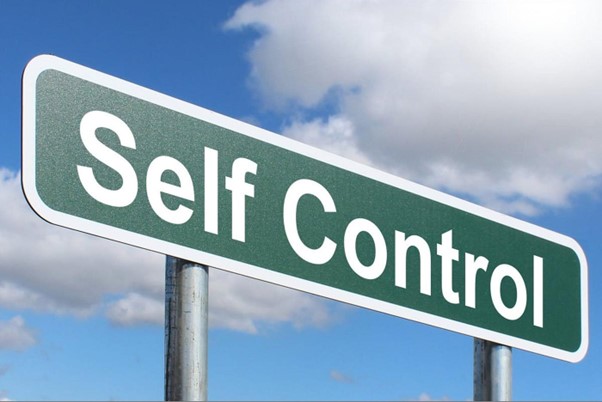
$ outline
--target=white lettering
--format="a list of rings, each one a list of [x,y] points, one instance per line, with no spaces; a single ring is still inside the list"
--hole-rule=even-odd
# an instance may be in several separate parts
[[[453,229],[442,234],[435,251],[440,258],[441,276],[441,294],[447,303],[459,305],[462,291],[465,307],[477,309],[477,293],[481,309],[487,293],[485,289],[477,289],[479,284],[489,280],[489,295],[496,311],[503,318],[513,321],[521,318],[532,300],[533,326],[544,328],[544,262],[542,257],[533,254],[532,297],[528,296],[525,280],[518,269],[508,264],[500,264],[488,271],[490,261],[486,257],[464,252],[464,284],[455,284],[459,291],[454,290],[454,262],[460,261],[460,251],[453,247]],[[124,121],[112,114],[100,111],[92,111],[84,115],[80,123],[80,137],[85,149],[96,159],[121,177],[121,186],[111,185],[108,189],[98,181],[102,176],[90,166],[77,166],[78,177],[85,191],[98,202],[115,207],[127,207],[136,200],[139,185],[136,171],[126,158],[99,140],[99,129],[108,130],[117,136],[122,147],[136,150],[136,142],[133,133]],[[194,213],[191,203],[195,201],[195,190],[192,177],[186,167],[174,157],[157,156],[149,165],[146,174],[146,189],[148,201],[154,213],[165,222],[180,225],[187,223]],[[321,246],[311,249],[302,241],[299,231],[299,202],[304,195],[314,196],[321,204],[324,213],[337,213],[334,198],[324,186],[314,180],[300,179],[290,185],[285,194],[282,215],[285,234],[292,249],[299,257],[310,264],[323,265],[332,260],[338,244],[325,235],[321,235]],[[386,240],[379,227],[369,219],[355,218],[348,223],[342,239],[346,261],[350,269],[361,278],[371,280],[380,278],[386,269],[388,257]],[[423,237],[394,230],[394,283],[396,291],[403,292],[407,286],[408,268],[412,273],[410,282],[419,274],[420,293],[429,297],[432,293],[432,260],[431,247]],[[231,239],[244,243],[246,239],[246,198],[255,198],[255,185],[247,182],[248,174],[257,175],[258,164],[241,156],[232,162],[231,177],[225,177],[225,188],[231,192]],[[219,235],[219,200],[220,184],[218,150],[204,146],[203,173],[204,221],[196,230]],[[371,237],[374,247],[374,259],[369,263],[362,262],[358,239],[364,233]],[[502,284],[506,291],[510,283],[504,283],[507,277],[516,290],[516,300],[512,303],[502,297]],[[321,231],[323,222],[313,218],[311,222]],[[173,173],[173,180],[164,181],[164,176],[167,171]],[[412,267],[408,267],[408,253],[415,253],[410,260]],[[165,199],[164,194],[178,199]],[[436,303],[442,302],[438,293]]]
[[[406,238],[406,233],[395,231],[395,285],[402,288],[406,288],[407,267],[407,253],[409,248],[413,247],[418,251],[420,259],[420,293],[431,296],[431,254],[430,249],[427,243],[422,237],[415,235],[410,236]]]
[[[136,173],[130,163],[122,156],[99,141],[96,135],[96,130],[100,128],[106,128],[117,134],[121,145],[131,149],[136,149],[135,139],[129,127],[118,117],[102,111],[90,111],[84,115],[80,123],[80,134],[83,145],[90,154],[103,163],[117,172],[122,177],[122,184],[120,188],[114,190],[108,189],[99,184],[91,167],[77,165],[78,176],[85,190],[96,200],[104,204],[115,207],[125,207],[131,204],[137,196],[138,184]]]
[[[249,159],[243,158],[238,158],[233,162],[232,169],[232,177],[226,177],[226,188],[232,192],[232,239],[245,242],[246,226],[246,214],[245,210],[246,206],[245,201],[246,197],[254,198],[254,186],[246,181],[246,174],[250,173],[255,175],[257,171],[257,164]]]
[[[441,243],[437,245],[437,253],[441,258],[441,263],[442,275],[441,279],[442,283],[442,292],[444,297],[449,303],[458,304],[460,303],[459,293],[453,290],[453,261],[459,261],[459,250],[452,248],[452,230],[450,230],[441,235]]]
[[[489,262],[487,258],[480,256],[476,258],[473,254],[465,253],[465,304],[467,307],[476,308],[476,279],[478,271],[481,270],[486,271],[488,267]]]
[[[313,195],[320,201],[325,212],[329,213],[336,212],[336,206],[329,192],[320,184],[314,181],[307,179],[300,179],[293,183],[289,188],[285,196],[283,210],[283,220],[286,237],[296,254],[304,260],[310,263],[318,265],[327,263],[333,256],[337,245],[329,238],[325,237],[321,246],[316,249],[311,249],[304,244],[299,236],[297,222],[297,209],[300,198],[305,195]]]
[[[175,159],[167,156],[159,156],[150,163],[148,170],[146,180],[147,196],[150,204],[154,212],[162,219],[167,222],[174,224],[182,224],[188,221],[194,212],[190,208],[180,205],[174,210],[167,208],[162,199],[162,193],[168,194],[194,202],[194,191],[192,179],[188,171],[182,163]],[[163,173],[168,170],[173,171],[177,176],[180,182],[179,186],[163,182],[162,177]]]
[[[533,256],[533,324],[538,327],[543,328],[543,262],[543,258],[537,256]]]
[[[205,146],[204,151],[204,230],[209,233],[218,234],[218,151]]]
[[[362,278],[372,280],[378,278],[385,270],[387,259],[387,253],[385,240],[382,234],[376,225],[367,219],[358,218],[351,221],[347,227],[344,236],[344,248],[346,258],[352,270]],[[356,242],[358,236],[361,232],[365,232],[371,236],[373,240],[375,249],[375,256],[371,265],[364,265],[357,256]]]
[[[525,282],[516,268],[507,264],[501,264],[496,267],[491,277],[490,288],[491,296],[494,306],[500,315],[509,320],[516,320],[522,316],[526,308],[527,302],[527,294]],[[516,288],[517,297],[514,306],[510,307],[507,307],[504,302],[501,295],[501,285],[504,278],[511,278]]]

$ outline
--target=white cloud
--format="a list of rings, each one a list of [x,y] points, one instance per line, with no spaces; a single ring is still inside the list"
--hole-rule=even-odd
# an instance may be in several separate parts
[[[210,287],[209,302],[209,321],[211,327],[228,328],[250,333],[255,333],[278,324],[289,323],[298,329],[309,327],[321,328],[330,325],[338,320],[345,307],[321,298],[310,296],[304,293],[277,286],[260,281],[246,278],[214,269],[210,271],[209,282]]]
[[[524,0],[472,2],[329,0],[318,2],[303,0],[270,0],[242,5],[225,27],[230,29],[257,28],[260,33],[248,55],[252,65],[252,82],[269,105],[276,108],[295,105],[303,110],[318,111],[324,101],[336,102],[335,112],[323,118],[295,121],[284,132],[288,135],[431,186],[476,197],[484,204],[510,212],[531,214],[543,207],[567,206],[572,195],[597,189],[602,171],[602,140],[597,128],[602,126],[602,79],[598,78],[602,63],[602,42],[593,39],[602,36],[602,26],[597,19],[602,11],[602,2],[565,0],[535,1]]]
[[[331,116],[325,122],[319,119],[315,119],[308,122],[304,122],[296,121],[286,128],[286,135],[299,141],[313,145],[327,151],[337,154],[364,164],[370,164],[371,162],[365,154],[359,149],[352,122],[347,118],[343,116]]]
[[[209,327],[214,328],[223,328],[255,334],[279,324],[289,324],[298,329],[309,327],[321,328],[336,322],[345,307],[336,307],[322,299],[299,292],[215,269],[210,268],[209,296]],[[164,321],[164,298],[148,297],[132,292],[109,304],[105,316],[114,324],[121,326],[128,326],[144,324],[153,324],[162,325]]]
[[[335,381],[337,382],[344,383],[355,383],[354,379],[347,375],[337,370],[331,370],[330,373],[330,378]]]
[[[32,329],[27,326],[24,319],[20,316],[16,316],[6,321],[0,321],[0,349],[22,351],[36,344],[36,338]]]
[[[0,294],[0,306],[16,310],[23,309],[61,314],[90,315],[96,311],[105,295],[135,291],[159,297],[163,292],[162,256],[124,245],[64,229],[45,223],[27,206],[21,190],[19,174],[0,168],[0,203],[4,206],[0,211]]]
[[[163,325],[164,321],[164,312],[165,306],[163,301],[152,298],[135,293],[129,293],[124,297],[110,304],[106,312],[106,316],[112,323],[123,326],[127,326],[143,324],[150,324]]]
[[[163,325],[164,320],[164,300],[165,256],[44,223],[27,205],[21,190],[19,174],[0,168],[0,235],[0,307],[15,311],[26,310],[57,314],[68,314],[83,317],[93,314],[104,314],[109,321],[120,326],[147,324]],[[256,333],[261,326],[287,323],[299,328],[308,326],[321,327],[336,319],[336,314],[324,299],[217,270],[210,269],[210,326]]]

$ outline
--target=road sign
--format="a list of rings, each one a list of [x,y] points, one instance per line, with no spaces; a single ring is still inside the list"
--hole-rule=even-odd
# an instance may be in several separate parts
[[[43,219],[59,225],[412,320],[573,362],[583,359],[588,345],[587,263],[580,246],[570,238],[379,171],[122,80],[52,56],[38,56],[25,69],[23,83],[23,187],[30,205]]]

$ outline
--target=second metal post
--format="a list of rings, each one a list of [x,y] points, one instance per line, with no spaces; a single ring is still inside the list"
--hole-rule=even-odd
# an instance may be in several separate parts
[[[473,399],[476,401],[508,401],[512,400],[512,348],[476,338],[474,340],[474,386]]]

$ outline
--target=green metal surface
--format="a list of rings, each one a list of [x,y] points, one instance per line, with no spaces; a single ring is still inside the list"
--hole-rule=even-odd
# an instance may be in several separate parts
[[[570,352],[581,347],[581,273],[579,257],[572,249],[533,235],[300,154],[55,70],[46,70],[39,75],[36,90],[36,186],[40,199],[52,210],[209,253],[367,297]],[[77,171],[77,165],[92,167],[99,184],[115,190],[121,186],[121,176],[90,154],[83,146],[79,128],[82,117],[92,110],[104,111],[120,118],[131,129],[136,141],[136,150],[121,146],[115,133],[107,129],[96,130],[98,139],[129,161],[138,175],[138,195],[130,206],[118,208],[102,204],[89,195],[82,186]],[[189,221],[180,225],[164,222],[152,209],[146,195],[146,173],[150,162],[163,154],[177,159],[189,170],[194,185],[195,201],[188,201],[165,194],[161,197],[168,207],[174,209],[181,204],[195,211]],[[324,265],[309,264],[295,253],[285,234],[282,216],[284,197],[291,184],[300,179],[314,180],[326,188],[334,201],[337,212],[327,213],[316,197],[302,196],[297,212],[300,238],[309,248],[318,248],[326,236],[337,244],[333,258]],[[351,269],[345,256],[343,239],[347,225],[355,218],[368,219],[379,228],[387,245],[387,263],[383,274],[373,280],[363,279]],[[490,293],[490,280],[495,266],[508,263],[520,272],[527,288],[527,308],[518,320],[507,320],[496,311]],[[247,181],[254,186],[255,197],[246,199],[246,242],[233,240],[231,234],[231,194],[224,185],[225,177],[232,175],[232,162],[241,156],[257,163],[257,175],[247,175]],[[431,246],[431,296],[420,293],[419,254],[413,250],[407,254],[407,288],[395,286],[395,231],[422,237]],[[219,234],[204,232],[204,150],[206,146],[219,152]],[[442,234],[453,229],[453,247],[459,251],[459,260],[453,263],[453,289],[460,294],[460,304],[446,302],[441,289],[441,260],[436,251]],[[476,309],[465,306],[465,253],[487,257],[489,269],[478,273],[476,284]],[[543,327],[533,325],[533,255],[543,258]],[[374,258],[374,242],[365,232],[357,238],[358,259],[369,266]],[[517,291],[512,281],[507,278],[502,281],[502,299],[507,307],[515,304]],[[178,185],[177,177],[166,172],[162,180]]]

